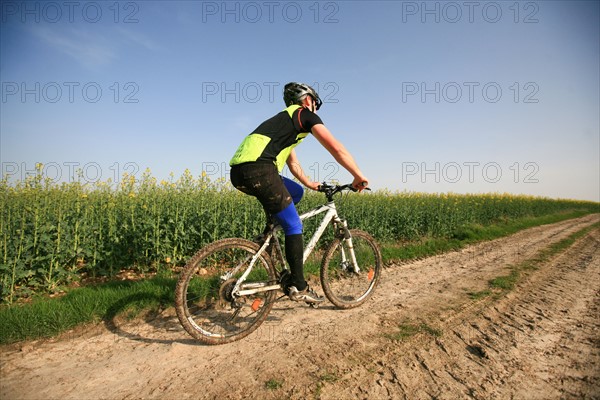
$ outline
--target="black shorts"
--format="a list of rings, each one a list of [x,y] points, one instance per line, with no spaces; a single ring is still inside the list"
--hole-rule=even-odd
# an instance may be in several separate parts
[[[267,213],[274,215],[288,207],[292,202],[292,197],[284,184],[282,179],[276,167],[273,163],[266,163],[252,162],[233,166],[230,173],[231,181],[234,187],[242,192],[256,197],[259,201]]]

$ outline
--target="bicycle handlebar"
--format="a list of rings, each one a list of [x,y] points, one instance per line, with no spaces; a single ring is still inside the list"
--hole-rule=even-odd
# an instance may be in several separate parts
[[[352,184],[338,185],[328,185],[325,181],[318,187],[317,191],[324,193],[329,201],[332,201],[333,196],[338,193],[346,190],[356,192],[359,190],[354,188]],[[362,182],[362,186],[366,186],[366,182]],[[362,190],[370,190],[367,186]]]

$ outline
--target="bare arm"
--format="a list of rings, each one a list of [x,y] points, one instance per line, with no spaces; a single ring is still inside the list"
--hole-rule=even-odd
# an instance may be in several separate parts
[[[312,133],[317,139],[328,151],[335,159],[340,164],[353,175],[354,179],[353,184],[354,187],[360,190],[363,188],[362,183],[366,182],[368,186],[368,180],[362,173],[358,167],[352,156],[343,145],[342,143],[337,140],[323,124],[318,124],[312,127]]]
[[[311,189],[316,190],[318,189],[319,184],[318,182],[314,182],[306,176],[301,166],[297,157],[294,149],[293,148],[286,162],[292,174],[305,186]]]

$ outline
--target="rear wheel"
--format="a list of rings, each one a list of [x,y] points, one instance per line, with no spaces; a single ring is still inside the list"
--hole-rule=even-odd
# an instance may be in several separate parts
[[[320,274],[322,287],[326,296],[336,307],[345,309],[357,307],[366,301],[372,294],[380,278],[382,266],[382,260],[380,251],[376,242],[368,233],[358,230],[350,230],[354,252],[359,269],[357,273],[352,266],[351,255],[348,241],[342,238],[336,238],[327,249],[322,262]]]
[[[177,315],[184,329],[193,337],[207,344],[223,344],[238,340],[248,335],[260,326],[272,308],[276,293],[275,290],[260,292],[250,295],[235,297],[233,293],[236,284],[248,266],[253,256],[257,254],[260,245],[244,239],[232,238],[217,241],[200,250],[186,265],[177,282],[175,297]],[[256,261],[251,272],[244,282],[244,287],[258,287],[270,284],[277,284],[270,257],[264,252]]]

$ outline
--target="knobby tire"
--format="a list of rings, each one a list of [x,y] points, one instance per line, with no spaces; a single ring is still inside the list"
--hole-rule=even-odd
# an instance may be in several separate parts
[[[347,242],[342,238],[335,238],[326,250],[320,269],[320,277],[323,290],[326,296],[337,308],[346,309],[357,307],[364,303],[373,293],[380,279],[383,264],[380,250],[378,244],[368,233],[358,230],[350,230],[353,244],[360,272],[356,273],[345,268],[350,266],[347,262],[344,266],[341,255],[343,249],[348,260],[350,256]]]
[[[234,302],[231,292],[236,281],[246,269],[249,261],[261,248],[258,244],[242,238],[230,238],[216,241],[199,250],[188,262],[181,273],[176,286],[175,301],[177,315],[184,329],[194,338],[206,344],[214,345],[228,343],[242,339],[258,328],[264,321],[272,308],[277,292],[273,290],[240,297]],[[269,255],[264,252],[257,260],[245,283],[258,282],[276,283],[275,271]],[[244,263],[236,274],[224,282],[220,277],[241,263]]]

